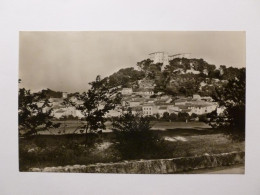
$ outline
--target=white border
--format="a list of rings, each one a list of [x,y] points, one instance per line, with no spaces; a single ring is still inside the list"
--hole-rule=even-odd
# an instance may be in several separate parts
[[[0,22],[1,26],[0,37],[0,65],[1,115],[0,120],[1,124],[0,149],[0,194],[195,194],[209,194],[213,195],[234,194],[260,194],[260,165],[260,143],[259,116],[259,91],[258,87],[259,79],[259,58],[260,44],[259,40],[260,28],[259,20],[260,16],[260,3],[256,0],[182,0],[177,1],[167,0],[151,0],[147,1],[133,0],[104,0],[100,1],[72,0],[1,0],[0,5]],[[17,113],[18,46],[18,35],[20,30],[71,30],[191,30],[245,30],[247,35],[247,110],[246,175],[125,175],[103,174],[23,173],[18,172]]]

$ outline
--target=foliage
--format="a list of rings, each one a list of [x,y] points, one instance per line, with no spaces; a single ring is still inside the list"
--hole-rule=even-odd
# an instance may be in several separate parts
[[[132,114],[131,108],[128,111],[119,117],[114,120],[112,124],[113,126],[113,130],[116,136],[116,140],[117,144],[116,147],[120,153],[123,159],[149,158],[161,149],[160,146],[161,141],[157,134],[150,130],[151,126],[150,125],[150,118],[142,116],[137,114],[137,115]]]
[[[199,116],[199,121],[202,122],[207,122],[208,121],[207,116],[206,114],[203,114]]]
[[[218,116],[216,112],[211,113],[210,118],[210,124],[215,127],[219,127],[223,128],[235,139],[244,139],[245,135],[245,89],[246,85],[245,76],[245,68],[241,68],[238,76],[233,79],[230,79],[225,87],[217,89],[216,94],[213,98],[218,102],[219,102],[219,106],[225,108],[225,109],[222,115]]]
[[[174,113],[171,113],[169,117],[170,120],[173,121],[177,121],[178,117],[178,115]]]
[[[23,88],[19,88],[19,105],[18,109],[19,121],[19,133],[21,133],[22,128],[26,133],[23,135],[28,136],[37,134],[37,132],[43,130],[47,130],[52,127],[57,128],[58,128],[60,124],[56,122],[56,124],[50,120],[54,118],[51,115],[52,111],[50,103],[43,92],[35,93],[31,93],[30,90],[27,90]]]
[[[20,171],[25,171],[33,167],[63,166],[70,165],[81,164],[88,165],[86,164],[102,163],[115,162],[119,160],[113,148],[108,148],[103,151],[99,151],[97,147],[99,142],[103,142],[106,138],[98,138],[97,134],[92,134],[92,140],[96,140],[92,147],[84,147],[84,136],[80,135],[41,135],[32,137],[28,137],[19,140],[19,167]]]
[[[122,161],[127,159],[120,158],[120,155],[113,145],[106,149],[100,149],[98,144],[90,148],[85,148],[83,144],[84,142],[84,135],[40,135],[38,136],[28,137],[19,139],[19,167],[20,171],[28,171],[29,168],[36,167],[40,168],[57,166],[76,165],[74,164],[85,165],[100,163],[108,163]],[[205,131],[199,131],[195,129],[183,130],[177,131],[158,131],[159,136],[164,137],[168,137],[183,136],[189,140],[185,142],[181,141],[172,142],[168,141],[164,141],[161,151],[160,150],[150,151],[151,159],[156,159],[186,157],[198,155],[202,155],[206,153],[211,154],[216,154],[235,151],[244,151],[245,147],[244,142],[234,142],[216,131],[205,133]],[[111,143],[114,138],[111,134],[99,134],[102,143],[107,142]],[[145,153],[140,159],[144,159],[149,156]]]
[[[187,121],[189,118],[189,114],[185,112],[179,112],[178,115],[178,119],[181,121]]]
[[[167,121],[170,120],[170,114],[168,112],[164,112],[162,118],[163,119]]]
[[[87,144],[88,138],[87,133],[92,132],[96,132],[100,129],[105,129],[105,124],[104,124],[106,120],[104,116],[107,113],[111,110],[115,108],[118,103],[120,103],[121,97],[120,93],[117,93],[116,89],[110,89],[108,85],[108,79],[105,79],[101,80],[100,76],[97,76],[95,81],[90,83],[91,87],[88,91],[77,95],[78,100],[82,101],[84,103],[77,105],[76,104],[76,108],[81,111],[81,113],[85,116],[81,119],[87,122],[87,124],[84,124],[81,128],[85,129],[86,139],[86,146]]]
[[[198,117],[199,116],[195,113],[192,113],[190,117],[193,118],[193,119]]]
[[[50,89],[43,89],[42,92],[47,98],[51,98],[49,97],[56,98],[61,98],[62,96],[62,92],[57,91],[59,92],[55,91],[54,91]]]
[[[145,73],[146,78],[151,79],[153,79],[160,78],[161,74],[161,69],[163,64],[162,63],[158,63],[154,64],[152,60],[148,59],[142,61],[137,63],[137,65],[141,71]]]
[[[112,88],[112,87],[116,87],[120,86],[125,87],[131,87],[133,86],[131,85],[139,80],[144,78],[144,72],[136,70],[133,69],[135,68],[124,68],[126,69],[121,69],[117,72],[113,74],[107,78],[108,80],[108,86]]]
[[[241,70],[237,68],[233,67],[228,67],[228,69],[225,65],[221,65],[220,67],[221,73],[222,71],[221,79],[227,80],[231,80],[234,79],[240,75]]]

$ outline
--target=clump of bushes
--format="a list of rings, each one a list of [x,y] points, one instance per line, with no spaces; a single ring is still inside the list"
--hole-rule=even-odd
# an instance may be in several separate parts
[[[150,125],[150,117],[145,117],[139,114],[134,115],[130,108],[128,111],[119,117],[115,118],[112,123],[114,134],[115,132],[115,147],[120,153],[122,159],[141,159],[154,158],[163,151],[163,139],[156,133],[150,130],[151,126]]]

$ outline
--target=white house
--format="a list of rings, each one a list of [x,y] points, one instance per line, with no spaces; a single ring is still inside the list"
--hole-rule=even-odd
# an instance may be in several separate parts
[[[133,92],[132,88],[123,88],[121,92],[123,96],[124,95],[131,95]]]
[[[136,91],[136,94],[143,96],[149,96],[154,95],[154,93],[153,89],[140,89]]]
[[[154,114],[154,110],[153,112],[154,105],[152,104],[146,104],[142,106],[142,111],[145,116],[150,116]]]
[[[168,110],[167,106],[159,106],[158,110],[158,114],[159,114],[161,118],[163,115],[163,113],[168,112]]]

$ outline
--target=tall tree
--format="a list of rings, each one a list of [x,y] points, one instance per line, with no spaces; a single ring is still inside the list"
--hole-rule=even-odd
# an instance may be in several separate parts
[[[225,87],[217,89],[214,98],[218,103],[219,101],[219,106],[224,108],[222,115],[218,116],[216,112],[212,113],[209,115],[211,119],[209,123],[213,126],[225,128],[226,130],[233,138],[244,139],[245,135],[245,93],[246,83],[245,76],[246,78],[245,72],[245,68],[241,68],[239,72],[238,76],[232,79],[230,79]]]
[[[58,123],[53,123],[51,119],[53,119],[52,112],[51,104],[50,103],[43,92],[36,93],[32,93],[28,90],[27,90],[23,88],[19,89],[19,105],[18,109],[19,125],[19,135],[23,129],[25,131],[24,136],[36,135],[39,131],[44,130],[48,130],[53,127],[58,128],[60,124]]]
[[[77,95],[78,100],[82,101],[84,103],[77,105],[76,104],[76,108],[81,111],[81,112],[84,116],[85,117],[81,118],[87,122],[81,127],[84,129],[86,137],[86,141],[85,145],[87,146],[88,138],[88,133],[93,132],[97,132],[98,129],[105,129],[105,122],[106,120],[104,116],[107,113],[111,110],[115,108],[118,103],[120,103],[121,97],[120,93],[118,93],[116,89],[110,89],[108,86],[108,79],[106,78],[102,80],[100,76],[97,76],[95,81],[90,83],[91,87],[88,91]]]

